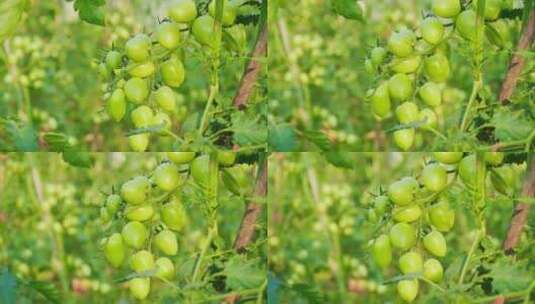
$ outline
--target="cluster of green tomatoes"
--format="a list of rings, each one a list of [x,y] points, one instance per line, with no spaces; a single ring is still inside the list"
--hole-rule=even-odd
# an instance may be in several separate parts
[[[100,219],[114,232],[102,241],[103,251],[107,260],[113,267],[118,268],[129,266],[132,271],[136,273],[135,277],[129,280],[129,288],[133,296],[138,299],[145,299],[149,294],[151,287],[151,280],[157,279],[165,281],[172,280],[175,275],[175,266],[172,259],[177,254],[179,245],[177,238],[177,233],[181,232],[188,221],[187,213],[184,207],[180,189],[191,175],[194,184],[204,188],[209,180],[209,168],[210,156],[205,154],[197,156],[195,152],[168,152],[167,156],[168,160],[163,162],[149,174],[137,176],[123,183],[120,187],[120,191],[109,195],[100,210]],[[236,158],[236,153],[220,151],[217,155],[218,166],[225,167],[232,166]]]
[[[215,31],[215,0],[211,2],[208,8],[208,14],[198,16],[198,8],[193,0],[180,0],[170,7],[167,13],[169,17],[163,20],[151,34],[140,33],[127,40],[123,47],[110,50],[106,55],[99,67],[99,73],[105,79],[109,80],[105,97],[107,101],[107,111],[110,117],[117,122],[125,119],[133,129],[140,130],[128,137],[129,145],[133,151],[143,152],[148,148],[151,132],[161,136],[169,135],[172,127],[172,117],[177,111],[178,102],[175,90],[181,87],[186,77],[186,73],[183,62],[184,53],[183,48],[187,40],[195,45],[200,45],[202,50],[213,51],[220,49],[221,41]],[[229,49],[238,48],[245,44],[246,38],[245,26],[234,24],[237,16],[238,8],[237,4],[231,1],[224,1],[221,21]]]
[[[432,131],[437,127],[437,117],[436,110],[442,103],[442,92],[451,73],[449,61],[446,54],[447,48],[447,40],[455,32],[467,41],[474,41],[477,35],[483,35],[483,24],[476,26],[476,15],[475,8],[471,7],[462,8],[460,0],[432,0],[432,14],[421,22],[420,28],[415,31],[406,28],[393,33],[388,40],[385,47],[378,46],[372,49],[365,63],[366,70],[375,73],[380,67],[383,75],[388,75],[389,79],[380,82],[370,95],[371,109],[378,119],[384,119],[392,115],[393,102],[397,104],[394,112],[401,127],[392,133],[396,144],[403,152],[411,149],[415,141],[416,129]],[[485,20],[492,21],[497,19],[502,8],[502,0],[487,0],[485,10]],[[419,107],[417,100],[424,104],[424,108]],[[425,77],[421,77],[422,71]]]

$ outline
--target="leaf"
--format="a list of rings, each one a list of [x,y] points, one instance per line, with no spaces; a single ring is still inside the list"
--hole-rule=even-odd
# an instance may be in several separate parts
[[[59,291],[55,286],[54,284],[50,282],[35,281],[31,281],[29,282],[25,282],[24,284],[35,292],[39,294],[46,299],[51,303],[60,303],[60,295]]]
[[[267,139],[267,126],[258,123],[258,119],[253,117],[248,116],[245,112],[240,111],[232,113],[232,125],[233,137],[235,141],[238,145],[244,146],[249,145],[256,145],[265,143]]]
[[[298,294],[300,296],[297,298],[302,298],[306,299],[308,303],[313,304],[319,304],[326,303],[325,299],[324,298],[324,294],[314,286],[302,283],[298,283],[300,284],[295,284],[291,286],[291,291],[292,291]]]
[[[86,152],[82,152],[76,151],[73,147],[69,147],[64,150],[62,154],[63,158],[63,160],[71,165],[76,167],[89,168],[93,166],[94,159],[92,157],[90,153]]]
[[[91,24],[99,25],[104,27],[104,13],[100,7],[105,4],[105,0],[76,0],[74,3],[74,10],[79,12],[80,19]]]
[[[281,152],[295,151],[298,149],[298,145],[295,130],[288,124],[283,124],[279,125],[273,125],[270,127],[269,138],[269,146],[270,150]]]
[[[316,145],[320,150],[325,151],[332,151],[333,147],[332,143],[324,132],[315,130],[308,130],[303,132],[306,139]]]
[[[248,260],[243,255],[238,255],[230,258],[228,262],[226,263],[224,273],[226,276],[226,284],[231,290],[249,289],[259,287],[265,279],[266,275],[265,271],[259,268],[256,264],[258,263],[258,259]]]
[[[16,303],[15,300],[15,293],[17,285],[16,278],[11,274],[7,268],[2,268],[2,270],[0,273],[0,303],[12,304]]]
[[[48,146],[49,150],[56,152],[60,152],[64,150],[66,146],[70,145],[69,144],[68,142],[68,138],[65,134],[52,132],[47,132],[49,133],[45,133],[43,137]]]
[[[333,11],[337,14],[342,16],[348,19],[358,20],[364,22],[363,14],[362,10],[355,0],[331,0],[331,7]]]
[[[501,142],[505,142],[515,140],[519,140],[526,139],[533,130],[533,128],[529,121],[525,117],[523,111],[519,111],[513,112],[509,108],[505,107],[500,107],[496,112],[494,116],[492,117],[491,122],[495,127],[495,137]]]
[[[333,152],[326,152],[325,155],[326,159],[333,165],[337,167],[351,169],[353,168],[355,163],[351,157],[351,153]]]
[[[503,256],[494,263],[490,271],[489,276],[493,278],[493,285],[495,289],[501,293],[507,293],[526,289],[530,284],[533,279],[531,274],[528,270],[526,261],[516,261],[512,258],[508,256]]]
[[[33,152],[38,150],[39,146],[38,141],[38,134],[32,126],[28,125],[24,125],[19,126],[15,121],[11,120],[4,121],[4,126],[7,133],[7,136],[13,144],[15,151]]]
[[[485,32],[486,34],[488,39],[494,44],[500,47],[501,48],[505,47],[505,43],[502,37],[492,23],[486,23]]]

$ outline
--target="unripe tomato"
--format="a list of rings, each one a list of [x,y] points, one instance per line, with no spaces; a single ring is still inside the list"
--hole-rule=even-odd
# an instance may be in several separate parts
[[[124,200],[128,203],[138,205],[136,204],[141,204],[145,202],[147,198],[148,192],[150,189],[150,184],[148,179],[144,176],[138,176],[124,183],[121,187],[121,195]]]
[[[185,78],[185,70],[183,64],[177,57],[173,57],[168,60],[162,64],[161,68],[161,72],[163,80],[165,84],[171,87],[180,87],[183,82]]]
[[[122,232],[122,236],[124,240],[127,245],[133,248],[138,249],[142,248],[148,236],[147,228],[141,223],[136,221],[133,221],[128,223],[123,227]]]
[[[411,222],[415,221],[421,216],[422,212],[421,208],[417,205],[408,205],[410,206],[402,207],[398,207],[394,208],[393,213],[393,219],[399,222]]]
[[[181,203],[177,201],[172,202],[167,204],[162,207],[161,214],[162,220],[169,229],[176,231],[180,231],[184,226],[187,222],[187,216],[185,211]]]
[[[135,272],[140,273],[152,270],[155,268],[153,255],[148,251],[146,250],[141,250],[134,254],[131,259],[131,267]]]
[[[364,63],[365,71],[370,74],[372,74],[376,73],[376,67],[372,62],[370,59],[366,59]]]
[[[153,75],[155,71],[155,67],[153,63],[154,62],[148,61],[147,62],[139,63],[132,63],[132,64],[128,66],[128,73],[133,77],[144,78]]]
[[[403,151],[407,151],[411,148],[414,143],[415,135],[415,129],[413,128],[407,128],[405,129],[398,130],[394,132],[393,133],[394,141],[399,148]]]
[[[158,249],[162,251],[164,254],[172,256],[172,255],[176,255],[178,249],[178,245],[177,240],[175,235],[172,231],[168,230],[163,230],[155,236],[154,241],[154,243]]]
[[[416,53],[423,55],[428,55],[432,53],[435,47],[434,45],[429,44],[429,43],[422,39],[417,41],[414,47]]]
[[[472,10],[465,10],[457,17],[455,25],[457,30],[462,37],[468,40],[474,40],[476,36],[478,30],[476,26],[476,21],[477,17],[476,13]]]
[[[233,165],[236,159],[236,152],[219,150],[217,152],[217,159],[218,163],[222,166],[229,166]]]
[[[145,299],[148,295],[150,291],[150,278],[134,278],[129,281],[129,288],[133,296],[138,299],[141,300]]]
[[[173,278],[175,274],[175,269],[174,265],[170,259],[166,257],[161,257],[156,260],[156,270],[157,268],[156,277],[169,280]]]
[[[411,79],[407,75],[398,73],[391,77],[388,82],[389,96],[395,101],[401,102],[406,100],[410,98],[413,92],[413,85]]]
[[[511,44],[511,35],[508,23],[507,24],[506,19],[500,19],[496,21],[488,24],[489,29],[491,27],[496,31],[492,31],[486,28],[486,35],[490,42],[498,47],[503,48]]]
[[[208,186],[209,180],[209,165],[210,159],[209,155],[201,155],[194,159],[191,164],[191,174],[195,182],[200,186],[204,188]]]
[[[195,157],[196,152],[167,152],[167,156],[169,160],[176,164],[186,164],[191,162]]]
[[[180,44],[180,28],[178,24],[169,22],[159,24],[156,30],[156,38],[159,43],[164,47],[168,49],[173,49],[177,48]]]
[[[439,85],[432,82],[426,82],[419,90],[419,95],[426,104],[432,107],[436,107],[442,103],[442,91]]]
[[[154,209],[152,205],[150,204],[143,204],[141,205],[131,205],[127,206],[125,210],[125,214],[126,218],[132,221],[138,221],[140,222],[145,221],[153,217],[154,213]]]
[[[143,103],[149,94],[149,89],[146,81],[140,78],[135,77],[130,79],[125,83],[124,88],[127,99],[133,103],[138,104]]]
[[[375,198],[373,206],[374,206],[374,209],[378,216],[381,216],[385,214],[387,208],[390,203],[388,196],[382,195]]]
[[[450,73],[450,69],[448,59],[442,54],[438,53],[434,55],[429,57],[424,60],[424,68],[426,75],[431,81],[436,82],[445,82],[448,78]]]
[[[152,123],[153,126],[161,126],[161,129],[157,132],[162,136],[164,136],[169,135],[164,131],[171,129],[172,125],[171,118],[166,113],[162,112],[158,112],[153,118]]]
[[[106,65],[109,70],[113,70],[121,66],[122,57],[120,53],[118,51],[112,50],[113,51],[109,51],[106,55],[105,61]]]
[[[428,234],[424,237],[423,242],[425,249],[432,254],[436,256],[441,257],[445,256],[447,249],[446,241],[443,235],[438,231],[434,230]]]
[[[214,30],[214,25],[215,21],[212,17],[208,15],[204,15],[196,19],[192,27],[192,32],[195,38],[199,43],[215,49],[219,47],[220,43],[216,38],[216,34]]]
[[[368,212],[368,220],[372,223],[377,223],[378,218],[376,214],[374,209],[369,209]]]
[[[428,212],[430,222],[438,231],[445,232],[449,231],[453,227],[455,218],[455,214],[454,210],[450,209],[449,205],[445,202],[440,202],[430,207]]]
[[[383,83],[377,88],[371,98],[371,102],[372,110],[374,114],[381,118],[385,118],[390,112],[391,108],[391,103],[389,95],[387,83]]]
[[[171,112],[175,110],[176,104],[176,99],[174,91],[169,87],[167,86],[162,86],[154,92],[154,98],[158,106],[165,111]]]
[[[384,269],[389,266],[392,260],[392,250],[389,237],[384,234],[378,237],[375,241],[373,245],[373,255],[374,259],[378,266]]]
[[[404,102],[396,108],[396,115],[400,123],[404,124],[408,124],[412,122],[417,121],[419,117],[419,110],[416,104],[412,102]]]
[[[222,24],[227,26],[232,25],[235,21],[237,14],[237,8],[234,4],[233,2],[224,0],[223,3],[223,10],[221,20]],[[212,0],[210,4],[209,5],[209,13],[215,20],[216,16],[216,1]]]
[[[147,133],[142,133],[140,134],[130,135],[128,138],[128,142],[131,149],[135,152],[143,152],[147,149],[149,142],[149,134]]]
[[[416,244],[416,231],[414,227],[409,224],[401,222],[403,223],[398,223],[394,225],[391,229],[389,234],[391,243],[393,246],[401,250],[406,250],[412,247]]]
[[[390,52],[391,52],[398,57],[406,57],[412,54],[414,50],[413,46],[416,41],[416,38],[413,32],[409,30],[403,30],[392,34],[388,41],[387,45]]]
[[[143,105],[138,107],[131,112],[131,119],[133,123],[136,128],[141,128],[149,126],[152,124],[154,114],[151,108],[145,105]]]
[[[387,51],[382,47],[376,47],[372,49],[370,54],[371,62],[376,66],[378,66],[383,63],[383,62],[386,57]]]
[[[416,297],[418,293],[419,284],[417,279],[413,279],[411,280],[403,280],[398,282],[397,286],[397,290],[399,294],[402,299],[408,302],[412,302]]]
[[[132,38],[127,41],[125,45],[125,50],[127,57],[134,61],[139,62],[143,62],[148,60],[151,54],[149,53],[151,45],[151,41],[149,37],[145,34],[138,34]]]
[[[491,172],[491,181],[494,188],[499,192],[504,195],[512,195],[516,191],[517,185],[517,177],[515,171],[510,165],[505,165],[497,168],[494,168]]]
[[[105,254],[106,258],[111,265],[116,268],[120,266],[124,260],[125,256],[125,248],[121,234],[115,233],[107,240],[105,247]]]
[[[455,164],[459,162],[463,157],[463,152],[434,152],[433,154],[435,159],[441,163],[446,164]]]
[[[153,176],[154,183],[161,189],[165,191],[171,191],[178,187],[180,183],[180,176],[178,172],[178,168],[174,164],[168,163],[163,163],[157,167],[154,171]]]
[[[228,190],[237,195],[241,196],[251,194],[253,190],[253,185],[251,182],[251,177],[249,173],[249,165],[236,165],[229,168],[225,168],[222,172],[222,179],[225,186]]]
[[[419,67],[421,63],[421,56],[419,55],[413,55],[408,57],[400,58],[395,58],[391,63],[391,68],[393,72],[407,74],[414,73]]]
[[[505,155],[503,152],[485,152],[484,157],[485,162],[490,165],[493,166],[497,166],[501,164],[503,162]]]
[[[421,175],[421,179],[422,183],[429,191],[436,192],[442,191],[446,187],[447,183],[447,173],[444,167],[438,164],[434,163],[426,166],[423,170]]]
[[[405,274],[414,273],[418,273],[423,271],[423,260],[420,254],[416,252],[412,251],[409,251],[401,256],[399,259],[399,266],[402,273]]]
[[[422,22],[421,27],[422,36],[425,41],[433,45],[438,44],[442,39],[444,35],[444,25],[440,22],[438,18],[432,17],[428,17]]]
[[[397,205],[402,206],[412,203],[414,196],[414,192],[416,189],[413,183],[408,179],[402,179],[392,183],[388,188],[388,196],[392,202],[393,202]]]
[[[121,202],[121,198],[119,195],[115,194],[112,194],[108,196],[106,200],[106,209],[107,209],[109,214],[112,215],[114,215],[118,210],[120,206]]]
[[[426,279],[436,283],[438,283],[442,280],[443,274],[443,268],[441,264],[438,260],[432,258],[425,261],[423,267],[423,274]]]
[[[428,108],[425,108],[420,111],[418,120],[423,122],[421,126],[421,128],[425,129],[432,128],[436,128],[438,123],[438,119],[436,114],[432,109]]]
[[[236,24],[236,25],[223,29],[228,35],[227,37],[223,36],[225,38],[231,38],[225,40],[228,45],[228,49],[235,51],[239,53],[243,53],[247,46],[247,34],[246,27],[242,24]]]
[[[432,10],[434,14],[440,17],[447,18],[452,18],[458,15],[461,11],[461,9],[460,0],[433,0],[432,5]]]
[[[117,122],[119,122],[124,116],[126,112],[126,101],[124,92],[122,89],[118,88],[119,89],[114,90],[107,102],[107,107],[108,113],[112,119],[113,119]]]
[[[169,9],[168,14],[171,19],[176,22],[181,23],[188,23],[194,20],[197,16],[197,9],[194,0],[177,0]]]
[[[502,0],[486,0],[485,5],[485,13],[484,11],[485,20],[493,21],[497,19],[498,19],[499,15],[501,11]]]
[[[107,67],[105,63],[100,63],[98,67],[98,73],[100,77],[104,80],[108,80],[110,78],[111,74]]]
[[[458,173],[461,180],[466,185],[468,189],[474,189],[476,181],[476,158],[475,154],[464,157],[460,162],[458,168]]]

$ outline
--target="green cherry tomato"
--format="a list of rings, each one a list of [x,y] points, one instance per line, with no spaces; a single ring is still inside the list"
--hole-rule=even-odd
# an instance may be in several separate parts
[[[455,214],[454,210],[450,209],[450,208],[447,202],[440,202],[431,206],[428,212],[430,222],[438,231],[445,232],[449,231],[453,227],[455,218]]]
[[[135,104],[139,104],[143,103],[149,94],[149,90],[148,85],[146,81],[140,78],[135,77],[130,79],[125,83],[124,88],[127,99],[131,102]]]
[[[156,126],[161,126],[161,130],[160,128],[158,132],[161,136],[165,136],[168,135],[165,130],[167,130],[171,129],[172,125],[171,119],[168,114],[167,114],[163,112],[159,112],[154,115],[151,125]]]
[[[371,102],[372,110],[374,114],[381,118],[385,118],[390,113],[391,109],[391,103],[388,88],[388,83],[383,83],[377,88],[371,98]]]
[[[120,53],[118,51],[112,50],[113,51],[109,51],[106,55],[105,61],[106,65],[109,70],[113,70],[120,67],[122,59],[122,57]]]
[[[149,59],[150,55],[151,39],[145,34],[138,34],[132,38],[127,41],[125,45],[125,51],[128,58],[134,61],[139,62],[143,62]]]
[[[433,45],[438,44],[442,39],[444,35],[444,25],[440,22],[438,18],[432,17],[428,17],[422,22],[421,27],[422,36],[425,41]]]
[[[129,281],[129,288],[132,295],[137,299],[141,300],[145,299],[148,295],[150,291],[150,278],[145,278],[137,277],[139,278],[134,278]]]
[[[389,234],[391,243],[393,246],[401,250],[406,250],[412,247],[416,244],[416,231],[414,227],[409,224],[401,222],[403,223],[398,223],[394,225],[391,229]]]
[[[447,57],[442,54],[438,53],[429,57],[424,60],[424,68],[426,75],[428,79],[434,82],[445,82],[448,78],[450,73],[450,69],[449,64]]]
[[[364,63],[365,71],[370,74],[372,74],[376,73],[376,67],[372,62],[370,59],[366,59]]]
[[[372,49],[370,53],[371,62],[376,66],[378,66],[383,63],[386,57],[387,53],[387,51],[382,47],[376,47]]]
[[[414,279],[410,280],[402,280],[397,283],[397,289],[398,293],[402,299],[410,303],[411,302],[415,299],[418,293],[419,284],[417,279]]]
[[[191,168],[191,174],[195,182],[200,186],[204,188],[207,187],[209,180],[209,165],[210,159],[209,155],[201,155],[196,158],[192,161]]]
[[[211,48],[215,49],[219,47],[219,42],[216,38],[216,34],[214,31],[214,25],[215,21],[212,17],[208,15],[204,15],[196,19],[193,24],[192,29],[192,33],[195,38],[200,44],[205,45]]]
[[[501,11],[502,1],[503,0],[487,0],[485,3],[485,13],[484,11],[485,20],[492,21],[497,20]]]
[[[438,123],[438,119],[436,114],[432,109],[428,108],[425,108],[420,111],[418,120],[422,122],[421,128],[426,129],[432,128],[436,128]]]
[[[108,80],[111,75],[110,71],[108,69],[105,63],[100,63],[98,67],[98,72],[100,77],[104,80]]]
[[[400,123],[404,124],[408,124],[412,122],[417,121],[419,117],[419,111],[418,107],[415,103],[411,102],[404,102],[396,108],[396,115]]]
[[[138,221],[140,222],[148,220],[153,217],[154,213],[154,209],[152,205],[150,204],[144,204],[140,205],[131,205],[127,206],[125,210],[125,217],[131,221]]]
[[[396,101],[402,102],[410,98],[413,92],[413,84],[411,80],[408,76],[404,74],[398,73],[391,77],[388,82],[388,86],[390,98]]]
[[[169,22],[166,22],[159,25],[156,30],[156,38],[160,45],[166,48],[171,50],[177,48],[180,44],[180,28],[178,24]]]
[[[138,107],[131,112],[131,118],[132,122],[136,128],[141,128],[146,127],[152,124],[154,114],[151,108],[147,106],[143,105]]]
[[[158,187],[164,191],[171,191],[178,187],[180,183],[180,176],[178,172],[178,168],[174,164],[168,163],[163,163],[154,170],[153,177],[154,182]]]
[[[239,53],[243,53],[243,52],[247,46],[247,34],[246,27],[242,24],[237,24],[230,27],[224,28],[225,33],[229,35],[222,35],[227,44],[229,49],[235,51]]]
[[[156,260],[156,267],[157,271],[156,273],[156,277],[162,278],[168,280],[172,279],[175,275],[175,269],[174,265],[170,259],[166,257],[161,257]]]
[[[376,223],[378,219],[377,215],[374,209],[369,209],[368,212],[368,220],[372,223]]]
[[[127,245],[133,248],[138,249],[142,248],[148,236],[148,232],[145,226],[141,222],[133,221],[126,224],[123,228],[121,233],[124,240]]]
[[[217,159],[218,163],[222,166],[229,166],[233,165],[236,159],[236,152],[219,150],[217,152]]]
[[[197,16],[197,9],[194,0],[178,0],[169,8],[168,13],[169,17],[174,21],[180,23],[188,23],[194,20]]]
[[[457,18],[455,25],[457,30],[462,37],[468,40],[475,40],[477,32],[476,21],[477,17],[476,13],[472,10],[463,11]]]
[[[126,100],[124,92],[122,89],[118,88],[112,93],[107,102],[107,109],[108,113],[112,119],[118,122],[123,118],[126,112]]]
[[[492,166],[499,166],[503,162],[505,155],[503,152],[485,152],[484,157],[485,162],[488,164]]]
[[[116,194],[112,194],[108,196],[106,200],[106,207],[108,211],[109,214],[113,215],[118,211],[122,201],[120,196]]]
[[[139,63],[132,63],[132,64],[128,66],[128,73],[133,77],[144,78],[153,75],[155,71],[155,67],[153,63],[154,62],[148,61],[147,62]]]
[[[442,191],[446,187],[447,183],[447,173],[444,167],[438,164],[434,163],[426,166],[423,170],[421,175],[421,179],[422,183],[429,191],[436,192]]]
[[[423,261],[422,256],[418,253],[413,251],[409,251],[401,256],[399,259],[399,265],[400,269],[403,274],[416,273],[422,272],[423,270]]]
[[[411,205],[403,207],[398,207],[394,208],[393,213],[393,217],[395,221],[400,222],[412,222],[417,220],[421,216],[422,212],[421,208],[417,205]]]
[[[167,156],[169,160],[176,164],[180,164],[178,165],[190,163],[195,157],[196,152],[167,152]]]
[[[441,257],[445,256],[447,249],[446,241],[444,237],[441,232],[435,230],[431,232],[424,237],[423,242],[425,249],[432,254],[436,256]]]
[[[123,263],[125,256],[125,248],[121,234],[115,233],[107,240],[105,247],[105,254],[106,258],[110,264],[114,267],[119,267]]]
[[[137,134],[128,136],[128,142],[131,149],[135,152],[143,152],[147,149],[149,142],[149,134],[147,133],[140,133],[142,134]]]
[[[167,86],[163,86],[159,88],[154,92],[154,99],[159,107],[163,110],[166,111],[171,112],[175,110],[176,106],[176,99],[174,91],[169,87]]]
[[[516,191],[517,185],[517,177],[515,171],[511,165],[505,165],[500,167],[492,169],[491,174],[491,181],[494,188],[500,193],[504,195],[512,195]]]
[[[434,152],[433,155],[435,159],[441,163],[446,164],[455,164],[459,162],[463,157],[463,152]]]
[[[460,178],[465,185],[469,189],[474,189],[476,180],[476,158],[475,154],[464,157],[460,162],[458,168],[458,173]]]
[[[168,230],[163,230],[155,236],[154,241],[154,243],[159,250],[165,254],[171,256],[176,255],[178,249],[178,245],[177,240],[175,235],[172,231]]]
[[[162,220],[169,229],[176,231],[180,231],[186,225],[187,221],[187,217],[186,212],[183,207],[181,203],[175,200],[163,206],[161,212],[161,216]]]
[[[185,78],[185,70],[183,64],[177,57],[173,57],[163,63],[161,67],[161,72],[163,80],[165,84],[171,87],[180,87],[183,82]]]
[[[235,21],[237,14],[237,8],[234,4],[234,3],[230,1],[224,0],[223,3],[223,10],[221,20],[222,24],[227,26],[232,25]],[[209,6],[209,14],[214,18],[216,18],[216,1],[212,0]]]
[[[412,203],[414,196],[414,191],[416,190],[412,182],[407,179],[402,179],[392,183],[388,188],[388,196],[392,202],[393,202],[397,205],[402,206]]]
[[[391,63],[391,69],[396,73],[402,73],[407,74],[414,73],[419,67],[421,63],[421,56],[419,55],[411,55],[411,56],[400,58],[395,58]]]
[[[222,179],[225,186],[228,190],[237,195],[244,195],[251,194],[253,190],[253,185],[250,180],[250,169],[248,165],[236,165],[232,167],[226,168],[222,171]]]
[[[423,55],[427,55],[432,54],[435,46],[430,44],[424,40],[422,39],[417,41],[414,47],[416,52],[419,54]]]
[[[393,132],[394,141],[399,148],[403,151],[408,151],[413,146],[415,137],[415,129],[413,128],[408,128],[399,130]]]
[[[378,266],[384,269],[389,266],[392,260],[392,250],[389,237],[387,235],[383,234],[376,239],[373,245],[373,255],[374,259]]]
[[[131,261],[131,269],[138,273],[149,271],[154,269],[155,268],[153,255],[148,251],[146,250],[142,250],[137,252],[132,256]]]
[[[403,30],[392,34],[388,41],[387,45],[390,52],[392,52],[395,56],[400,57],[406,57],[412,54],[414,50],[413,46],[416,41],[416,37],[412,31],[408,30]]]
[[[150,189],[150,183],[148,179],[144,176],[138,176],[124,183],[121,187],[121,196],[127,203],[135,205],[142,204],[147,200],[148,192]]]
[[[447,18],[452,18],[458,15],[461,11],[461,7],[460,0],[433,0],[432,5],[432,10],[434,14],[440,17]]]
[[[419,95],[422,100],[428,105],[432,107],[436,107],[442,103],[442,91],[439,85],[435,83],[431,82],[426,82],[419,90]]]
[[[442,279],[444,270],[441,264],[438,260],[432,258],[425,261],[423,267],[423,274],[426,279],[436,283],[439,283]]]

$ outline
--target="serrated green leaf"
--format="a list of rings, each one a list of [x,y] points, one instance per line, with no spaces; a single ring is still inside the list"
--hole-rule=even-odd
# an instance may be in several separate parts
[[[489,274],[489,276],[493,278],[493,285],[495,289],[501,293],[505,293],[524,290],[528,287],[533,279],[532,274],[527,269],[526,261],[519,261],[513,260],[513,258],[509,256],[502,256],[493,264]]]
[[[252,117],[248,116],[245,112],[240,111],[232,113],[232,125],[231,129],[233,133],[233,137],[235,141],[238,145],[244,146],[251,145],[256,145],[265,143],[267,139],[267,127],[259,123],[257,118]]]
[[[94,159],[93,158],[89,152],[83,152],[75,151],[74,148],[69,148],[62,152],[62,154],[63,160],[71,165],[76,167],[89,168],[93,166]]]
[[[523,111],[519,111],[513,112],[505,107],[500,107],[496,112],[494,116],[492,117],[491,122],[495,127],[495,137],[501,142],[505,142],[509,141],[516,140],[526,139],[533,130],[533,126],[531,124],[526,118]]]
[[[68,138],[65,134],[52,132],[47,132],[43,137],[48,146],[49,150],[56,152],[60,152],[64,150],[67,145],[68,147]]]
[[[332,164],[337,167],[351,169],[353,168],[355,163],[353,159],[351,159],[351,154],[349,153],[337,152],[326,152],[325,155],[326,159]]]
[[[74,10],[79,12],[80,19],[86,22],[97,25],[104,26],[104,21],[105,21],[103,9],[99,8],[105,4],[105,0],[76,0],[74,3]]]
[[[257,267],[258,259],[248,260],[242,255],[237,255],[230,258],[228,262],[226,263],[224,273],[226,276],[226,285],[233,290],[248,289],[258,287],[262,284],[266,277],[265,271]]]
[[[283,152],[296,151],[298,147],[298,145],[295,131],[290,125],[286,124],[279,125],[275,125],[270,127],[269,138],[269,142],[270,150],[279,152]]]
[[[342,16],[348,19],[358,20],[364,22],[363,14],[362,10],[355,0],[331,0],[331,7],[333,11],[337,14]]]
[[[333,147],[332,143],[324,132],[316,130],[307,130],[303,132],[304,137],[309,141],[316,145],[320,150],[325,151],[330,151],[334,150]]]
[[[28,125],[19,125],[14,121],[10,120],[6,120],[4,123],[4,127],[6,131],[8,137],[12,143],[15,151],[32,152],[39,150],[38,138],[38,134],[32,126]]]

